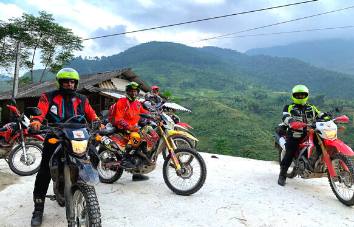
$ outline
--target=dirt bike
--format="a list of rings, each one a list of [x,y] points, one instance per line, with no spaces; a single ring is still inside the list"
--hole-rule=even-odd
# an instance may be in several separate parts
[[[163,167],[163,177],[166,184],[174,193],[181,195],[189,195],[198,191],[203,185],[206,179],[207,172],[206,165],[201,155],[196,151],[190,148],[177,148],[173,140],[175,135],[187,135],[183,132],[173,131],[173,120],[161,111],[163,110],[157,108],[155,114],[140,114],[141,117],[153,121],[156,125],[155,130],[151,125],[146,125],[139,130],[141,141],[139,145],[135,150],[131,162],[135,165],[134,169],[125,171],[135,174],[145,174],[155,170],[158,156],[164,150],[166,146],[169,153],[164,162]],[[98,170],[101,182],[108,183],[112,183],[116,181],[121,177],[123,170],[120,166],[124,151],[128,141],[116,133],[112,135],[112,131],[101,130],[96,138],[102,149],[99,150],[100,156],[100,162],[98,166]],[[192,140],[192,136],[188,135]]]
[[[68,123],[73,117],[62,123],[48,123],[42,126],[40,131],[36,131],[28,130],[32,134],[45,133],[50,144],[58,144],[50,160],[50,172],[53,182],[53,186],[54,196],[47,196],[52,200],[56,200],[60,206],[66,207],[66,215],[68,226],[101,226],[101,216],[100,209],[94,186],[99,183],[99,177],[96,168],[99,161],[99,157],[97,151],[90,142],[91,138],[90,133],[97,132],[90,129],[91,124],[73,123]],[[30,115],[35,116],[41,115],[41,110],[31,107],[26,110]],[[78,115],[77,118],[84,117]]]
[[[186,123],[184,123],[180,122],[180,118],[176,115],[170,115],[171,119],[174,121],[175,125],[174,130],[179,131],[184,131],[191,135],[195,138],[197,138],[195,134],[190,131],[189,128],[192,129],[193,129],[193,127]],[[197,149],[198,141],[199,140],[193,140],[191,141],[194,149]]]
[[[167,123],[173,124],[173,128],[174,130],[184,132],[182,133],[175,133],[172,137],[172,139],[177,148],[184,148],[184,147],[196,149],[196,145],[198,140],[194,137],[193,134],[186,129],[181,126],[177,126],[172,119],[167,119],[164,123],[169,122]],[[103,123],[110,133],[109,136],[111,136],[117,130],[114,130],[112,125],[108,120],[109,112],[111,111],[105,110],[104,110],[100,112],[100,118],[102,123],[102,125]],[[154,130],[157,126],[154,122],[147,119],[141,118],[140,119],[138,125],[138,127],[142,127],[146,125],[148,125],[154,128]],[[166,159],[168,155],[168,150],[166,146],[162,151],[163,156],[164,160]],[[95,147],[99,150],[99,147],[96,143]],[[165,114],[166,118],[169,118],[169,115]],[[164,104],[162,103],[161,102],[160,107]],[[192,137],[189,137],[189,135],[192,135]],[[108,136],[107,132],[105,135]],[[151,108],[148,109],[151,110]],[[103,133],[103,131],[100,132]]]
[[[18,108],[16,104],[16,100],[12,98],[11,101],[12,105],[6,105],[13,113],[14,122],[9,123],[0,129],[0,158],[3,158],[8,163],[11,170],[15,173],[21,176],[26,176],[31,175],[37,172],[39,168],[42,157],[42,147],[39,143],[25,141],[30,137],[39,141],[44,141],[44,138],[40,135],[29,135],[27,129],[29,124],[29,120],[26,115],[19,113]],[[20,144],[14,148],[16,143]]]
[[[353,150],[348,146],[337,138],[337,124],[342,123],[346,123],[350,120],[344,115],[337,117],[333,117],[334,112],[340,112],[343,108],[342,106],[338,106],[335,111],[329,111],[328,119],[317,119],[316,122],[312,122],[307,124],[298,122],[299,128],[303,127],[307,127],[307,134],[300,144],[298,148],[292,164],[288,170],[287,175],[288,178],[292,178],[298,175],[304,179],[328,177],[329,183],[333,192],[339,201],[348,206],[354,206],[354,166],[352,162],[347,156],[353,156],[354,154]],[[278,150],[279,154],[279,161],[281,161],[285,154],[285,135],[275,134],[275,146]],[[302,116],[298,110],[292,110],[290,113],[294,116]],[[320,149],[318,151],[313,139],[317,138]],[[343,126],[338,129],[344,129]]]

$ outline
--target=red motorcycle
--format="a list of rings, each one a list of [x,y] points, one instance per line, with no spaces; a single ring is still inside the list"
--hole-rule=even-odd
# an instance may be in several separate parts
[[[20,114],[17,107],[15,99],[11,98],[12,105],[6,105],[12,111],[14,118],[14,122],[9,123],[0,129],[0,158],[3,158],[8,163],[11,170],[15,173],[22,176],[26,176],[31,175],[37,172],[39,168],[42,157],[42,146],[35,142],[31,142],[25,141],[29,138],[41,141],[44,141],[44,138],[40,135],[32,135],[28,134],[27,128],[30,122],[28,118],[24,114]],[[15,145],[19,143],[16,147]]]
[[[348,206],[354,206],[354,163],[346,156],[353,156],[354,154],[353,150],[343,142],[337,139],[337,124],[342,123],[346,123],[350,120],[344,115],[335,118],[332,116],[334,111],[330,111],[328,119],[318,119],[314,122],[308,124],[298,122],[298,128],[307,127],[307,136],[303,139],[298,148],[292,163],[287,173],[287,178],[292,178],[298,175],[303,178],[307,179],[314,178],[328,177],[329,183],[333,192],[339,201]],[[275,136],[275,146],[279,152],[279,161],[281,161],[285,154],[285,136],[277,133]],[[290,113],[294,116],[302,116],[298,110],[292,110]],[[343,108],[342,106],[338,106],[335,111],[336,112],[340,112]],[[315,143],[316,139],[319,142],[317,147]],[[340,129],[340,130],[344,129],[343,125]]]

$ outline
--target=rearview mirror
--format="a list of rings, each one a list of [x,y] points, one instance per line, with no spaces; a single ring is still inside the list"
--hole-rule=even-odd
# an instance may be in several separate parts
[[[109,116],[110,111],[108,110],[103,110],[100,112],[100,116],[101,116],[105,118]]]
[[[343,106],[339,105],[341,106],[336,107],[335,111],[338,112],[340,112],[343,108]]]
[[[13,105],[16,105],[16,101],[12,96],[11,100],[10,100]]]
[[[39,108],[33,107],[28,107],[25,111],[25,115],[29,117],[32,116],[40,116],[42,114],[41,110],[37,109]]]

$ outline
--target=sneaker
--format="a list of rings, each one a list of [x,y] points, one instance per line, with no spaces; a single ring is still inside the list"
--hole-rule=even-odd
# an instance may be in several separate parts
[[[132,179],[134,181],[144,181],[149,179],[149,177],[145,175],[139,174],[133,174]]]

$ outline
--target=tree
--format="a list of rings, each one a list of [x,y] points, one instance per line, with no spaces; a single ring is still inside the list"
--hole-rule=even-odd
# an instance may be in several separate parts
[[[231,148],[229,146],[229,142],[227,138],[225,137],[215,137],[211,139],[211,143],[213,151],[214,152],[220,154],[229,155],[231,152]]]
[[[20,53],[17,53],[17,43],[24,41],[29,39],[29,37],[25,30],[15,24],[2,21],[0,21],[0,68],[4,69],[9,73],[7,74],[12,74],[12,69],[15,65],[16,59],[17,54],[20,54],[20,67],[29,67],[28,56],[29,58],[30,53],[27,47],[22,47]]]
[[[325,94],[316,94],[316,96],[312,99],[311,99],[312,101],[311,102],[315,105],[322,105],[324,103],[325,99]]]
[[[11,46],[20,41],[24,47],[24,48],[31,51],[31,56],[27,55],[26,59],[27,59],[26,65],[30,68],[31,76],[31,82],[33,82],[33,76],[34,60],[37,52],[40,52],[41,63],[45,66],[40,81],[41,81],[45,74],[50,71],[54,74],[61,69],[66,64],[74,58],[73,51],[80,50],[83,48],[81,38],[73,34],[72,30],[53,22],[54,20],[51,14],[47,14],[44,10],[39,12],[39,17],[24,13],[20,18],[9,19],[10,23],[2,29],[4,34],[5,39],[11,40],[7,42],[11,47],[10,49],[15,49]],[[11,43],[12,39],[16,42]]]
[[[170,91],[166,91],[160,95],[162,96],[160,97],[165,97],[173,102],[177,103],[179,102],[180,98],[173,97],[171,92]]]

